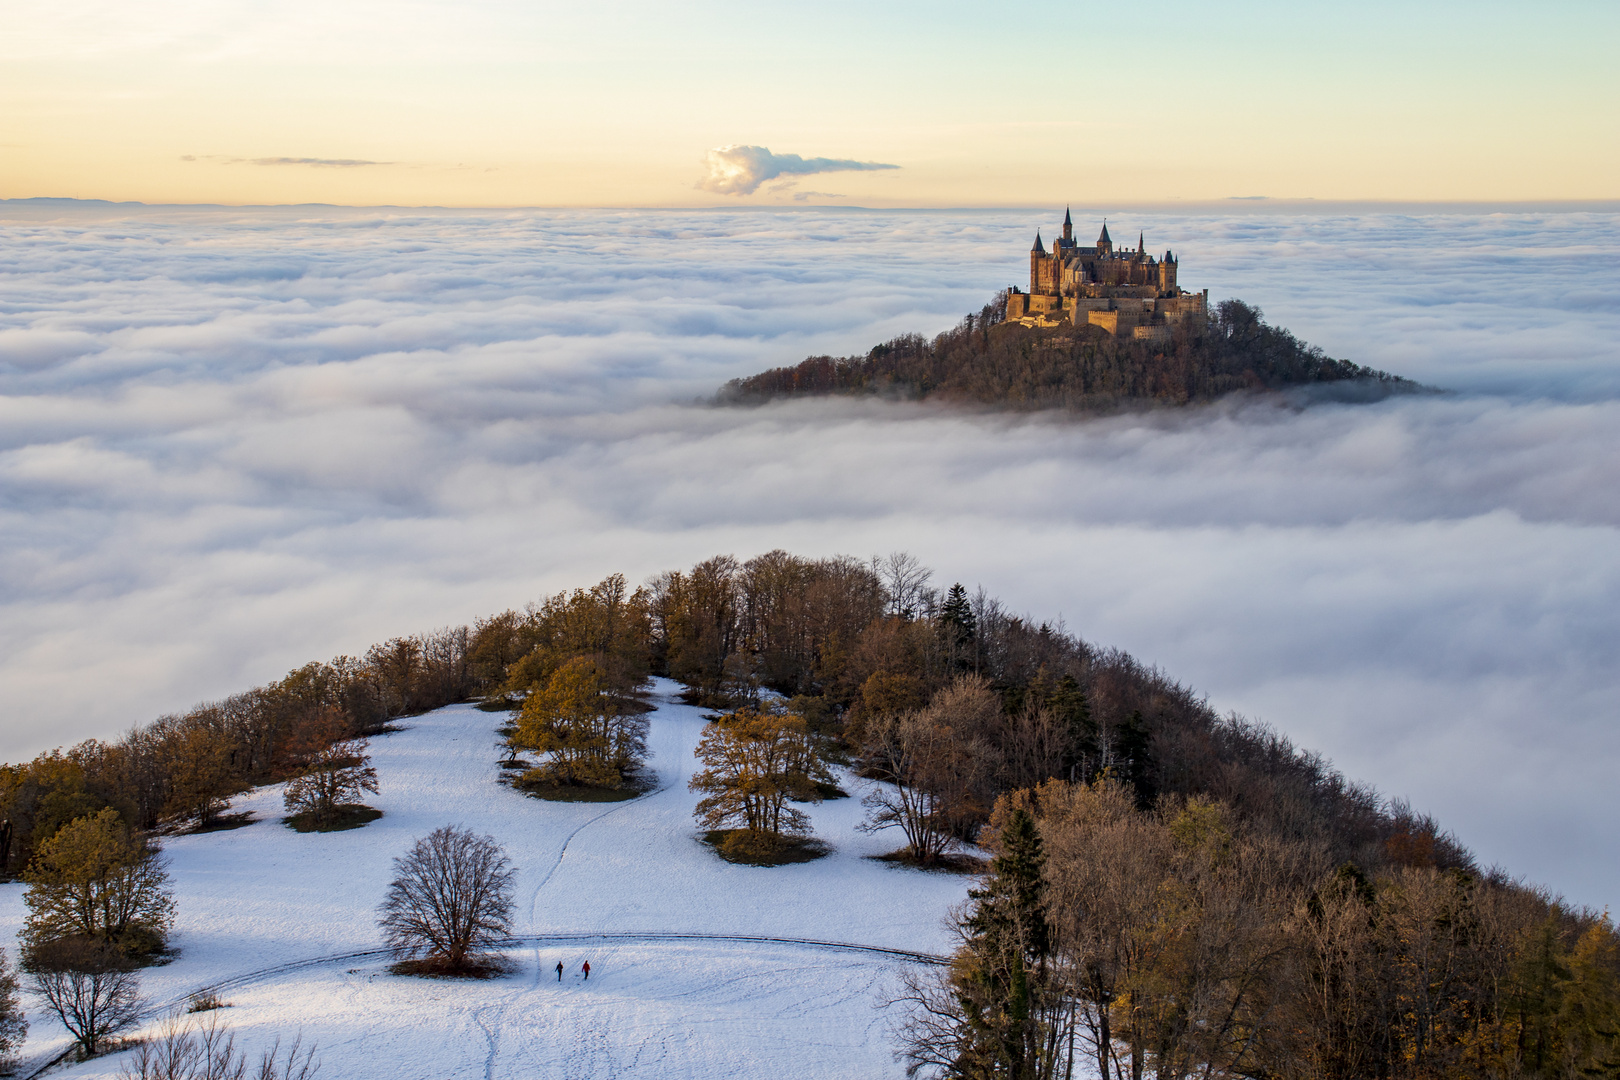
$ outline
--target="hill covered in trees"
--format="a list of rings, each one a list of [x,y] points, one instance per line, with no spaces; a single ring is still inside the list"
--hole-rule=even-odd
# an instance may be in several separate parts
[[[89,742],[0,770],[1,868],[38,884],[64,829],[120,820],[149,840],[162,830],[202,827],[248,786],[309,772],[310,744],[386,730],[392,720],[472,698],[518,710],[517,739],[556,759],[548,784],[620,783],[640,737],[628,704],[651,674],[678,679],[691,701],[717,711],[710,733],[759,742],[750,725],[787,731],[789,756],[842,761],[871,783],[862,794],[871,830],[895,830],[898,862],[945,869],[966,844],[984,845],[996,858],[956,924],[962,944],[950,965],[907,982],[900,1051],[921,1075],[1042,1080],[1066,1075],[1287,1078],[1596,1077],[1620,1075],[1620,940],[1608,915],[1574,907],[1497,869],[1484,869],[1440,823],[1343,775],[1267,726],[1215,711],[1193,690],[1129,655],[1011,612],[989,594],[938,588],[912,557],[810,559],[775,550],[745,561],[724,554],[632,587],[619,575],[460,627],[386,641],[358,657],[305,665],[278,682],[139,727],[117,742]],[[790,824],[797,815],[779,799],[768,808]],[[574,750],[600,744],[599,763]]]
[[[1168,342],[1120,339],[1095,326],[1040,329],[1004,323],[1004,293],[950,330],[930,339],[911,333],[876,346],[863,356],[819,356],[727,383],[716,397],[722,404],[750,404],[788,397],[840,395],[922,399],[1026,409],[1058,408],[1091,412],[1109,411],[1140,404],[1180,405],[1212,400],[1235,391],[1274,390],[1331,383],[1369,397],[1419,389],[1411,380],[1330,357],[1263,320],[1261,311],[1235,299],[1220,303],[1209,319],[1178,326]]]

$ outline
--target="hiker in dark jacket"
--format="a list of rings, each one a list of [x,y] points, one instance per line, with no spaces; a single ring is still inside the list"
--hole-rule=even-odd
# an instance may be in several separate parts
[[[559,982],[561,982],[563,977],[564,969],[563,962],[559,961],[556,966],[557,977]]]

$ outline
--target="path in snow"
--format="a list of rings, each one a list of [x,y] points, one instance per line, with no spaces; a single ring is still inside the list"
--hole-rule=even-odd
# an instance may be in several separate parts
[[[858,797],[809,807],[817,834],[834,845],[834,854],[817,862],[772,868],[726,865],[698,841],[687,784],[703,712],[679,702],[676,683],[659,680],[648,738],[657,787],[636,800],[606,806],[533,800],[498,784],[497,715],[458,705],[405,721],[404,730],[371,741],[385,817],[361,830],[300,835],[280,825],[280,787],[261,789],[236,802],[261,820],[243,829],[171,840],[166,847],[176,885],[178,961],[142,976],[153,1002],[178,1001],[203,986],[223,985],[234,1007],[225,1014],[249,1048],[300,1031],[320,1043],[325,1075],[351,1078],[536,1077],[850,1077],[895,1075],[879,998],[901,957],[848,946],[936,956],[950,951],[942,916],[965,897],[966,879],[911,871],[863,858],[896,845],[896,837],[861,835]],[[495,835],[518,866],[519,921],[511,975],[484,983],[406,979],[387,974],[374,917],[396,857],[420,836],[447,822]],[[57,1021],[35,1011],[27,1057],[42,1061],[65,1043]],[[0,927],[16,932],[23,916],[20,885],[0,886]],[[121,1066],[116,1056],[64,1070],[65,1077],[114,1077]],[[559,988],[553,967],[561,960],[569,973]],[[593,964],[590,982],[578,979],[585,958]]]

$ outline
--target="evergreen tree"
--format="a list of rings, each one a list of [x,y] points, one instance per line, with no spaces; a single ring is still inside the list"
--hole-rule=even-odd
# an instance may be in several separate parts
[[[1131,784],[1134,789],[1138,808],[1145,809],[1152,806],[1158,792],[1153,776],[1154,761],[1151,752],[1151,733],[1147,728],[1139,710],[1133,710],[1126,722],[1116,730],[1114,736],[1113,755],[1119,777]]]
[[[948,591],[947,597],[940,610],[940,624],[954,635],[954,641],[963,644],[973,641],[976,633],[976,622],[971,604],[961,583],[954,583]]]
[[[0,950],[0,1073],[8,1073],[15,1062],[15,1053],[22,1045],[28,1030],[25,1012],[18,999],[18,982],[15,974],[9,966],[4,950]]]
[[[1096,724],[1091,714],[1088,700],[1073,675],[1066,675],[1047,697],[1046,705],[1061,719],[1067,733],[1067,743],[1060,776],[1070,781],[1089,781],[1099,750]]]
[[[1052,1075],[1057,1056],[1047,1042],[1048,1025],[1043,1020],[1049,992],[1047,966],[1051,951],[1051,933],[1046,914],[1042,873],[1046,859],[1032,817],[1022,808],[1011,813],[1000,835],[1000,852],[992,862],[992,872],[983,887],[968,893],[975,903],[963,926],[968,938],[952,975],[963,1028],[955,1074],[976,1079],[1038,1080]]]

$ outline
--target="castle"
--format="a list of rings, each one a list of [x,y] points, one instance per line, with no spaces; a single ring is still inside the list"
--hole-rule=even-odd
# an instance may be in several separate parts
[[[1173,327],[1188,317],[1206,317],[1208,292],[1189,293],[1177,285],[1178,260],[1168,249],[1160,261],[1146,253],[1140,236],[1137,250],[1115,251],[1105,222],[1095,247],[1079,247],[1073,237],[1072,219],[1066,209],[1061,236],[1047,253],[1038,231],[1030,256],[1030,285],[1027,294],[1014,286],[1008,288],[1006,319],[1030,327],[1097,326],[1114,335],[1153,341],[1168,341]]]

